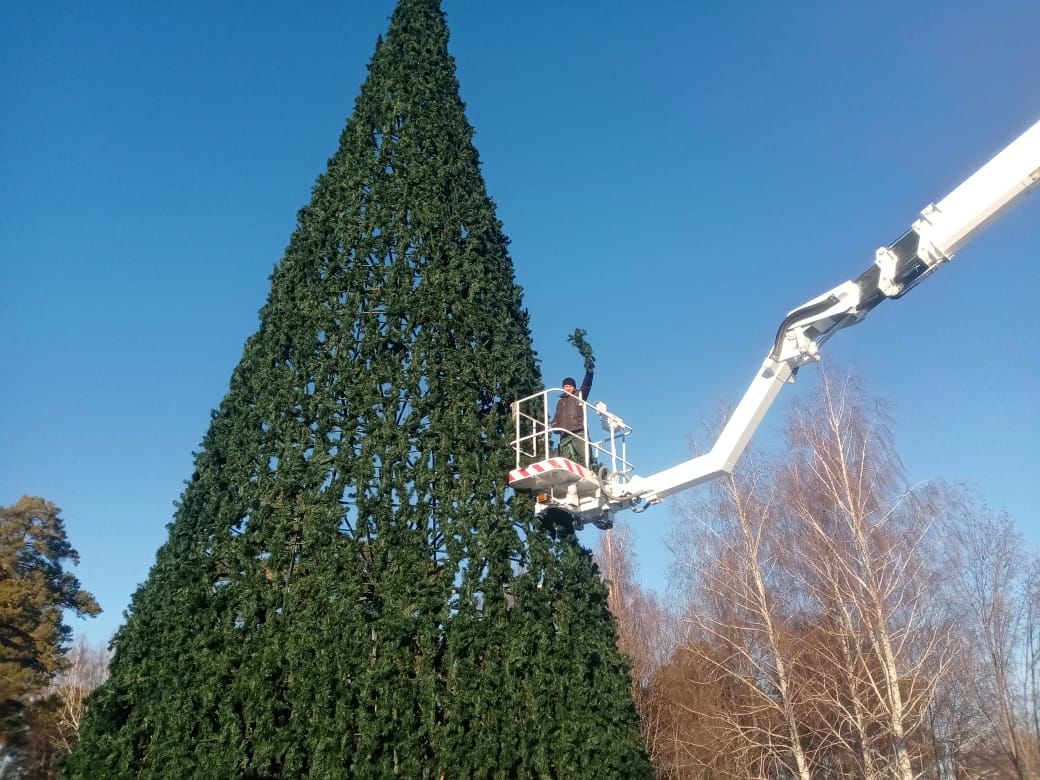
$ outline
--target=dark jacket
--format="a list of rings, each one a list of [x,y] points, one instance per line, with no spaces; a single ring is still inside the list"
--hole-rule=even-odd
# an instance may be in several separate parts
[[[593,371],[587,369],[582,385],[576,392],[576,397],[565,393],[560,395],[554,416],[550,423],[551,427],[564,429],[576,433],[582,433],[584,429],[584,415],[578,399],[587,400],[593,381]]]

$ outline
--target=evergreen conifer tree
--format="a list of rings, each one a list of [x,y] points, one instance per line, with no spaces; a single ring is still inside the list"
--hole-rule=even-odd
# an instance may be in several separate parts
[[[540,377],[505,238],[484,185],[447,47],[448,31],[437,0],[400,0],[327,171],[318,180],[273,278],[269,298],[206,435],[165,543],[115,639],[110,680],[93,696],[80,741],[65,766],[68,777],[642,777],[650,774],[602,582],[568,521],[535,520],[529,501],[506,493],[512,400],[537,389]]]

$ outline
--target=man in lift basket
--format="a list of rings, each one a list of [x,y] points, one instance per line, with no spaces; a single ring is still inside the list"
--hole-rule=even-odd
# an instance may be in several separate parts
[[[590,361],[586,361],[586,372],[580,390],[576,390],[575,380],[571,377],[563,378],[562,385],[565,393],[560,396],[553,418],[550,423],[550,427],[562,429],[570,433],[561,432],[558,450],[560,455],[581,464],[585,465],[584,424],[584,415],[581,402],[587,399],[593,382],[594,366]]]

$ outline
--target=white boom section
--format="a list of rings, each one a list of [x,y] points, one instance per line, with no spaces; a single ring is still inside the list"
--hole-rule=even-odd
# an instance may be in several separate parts
[[[858,322],[883,299],[901,297],[1040,182],[1040,122],[1038,122],[935,205],[929,205],[907,233],[891,245],[877,250],[874,265],[855,280],[848,281],[792,311],[781,325],[774,346],[709,453],[644,478],[635,476],[625,485],[609,486],[608,490],[622,507],[640,500],[653,504],[672,494],[732,472],[736,464],[783,384],[792,381],[799,366],[819,360],[819,348],[836,330]]]
[[[789,363],[776,361],[767,358],[724,428],[710,452],[645,478],[636,476],[626,485],[627,491],[651,503],[655,503],[672,494],[731,473],[765,415],[786,381],[791,381],[792,369]]]
[[[922,244],[928,246],[938,256],[949,257],[1016,202],[1019,197],[1040,181],[1040,122],[1037,122],[977,172],[970,177],[934,206],[924,209],[922,219],[913,227],[922,238]]]

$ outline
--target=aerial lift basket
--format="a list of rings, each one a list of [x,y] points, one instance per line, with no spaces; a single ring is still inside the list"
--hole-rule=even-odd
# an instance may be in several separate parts
[[[551,425],[553,400],[568,394],[561,388],[550,388],[513,402],[515,437],[512,443],[515,454],[515,468],[509,473],[509,483],[514,489],[534,495],[538,512],[555,507],[569,513],[579,527],[587,521],[608,529],[612,524],[611,505],[604,490],[606,484],[624,482],[634,469],[627,459],[627,437],[632,431],[619,417],[608,411],[604,403],[591,404],[576,396],[583,415],[583,432],[575,433]],[[572,436],[578,459],[563,457],[559,451],[560,438]],[[590,431],[590,421],[599,423],[603,432],[597,439]]]

